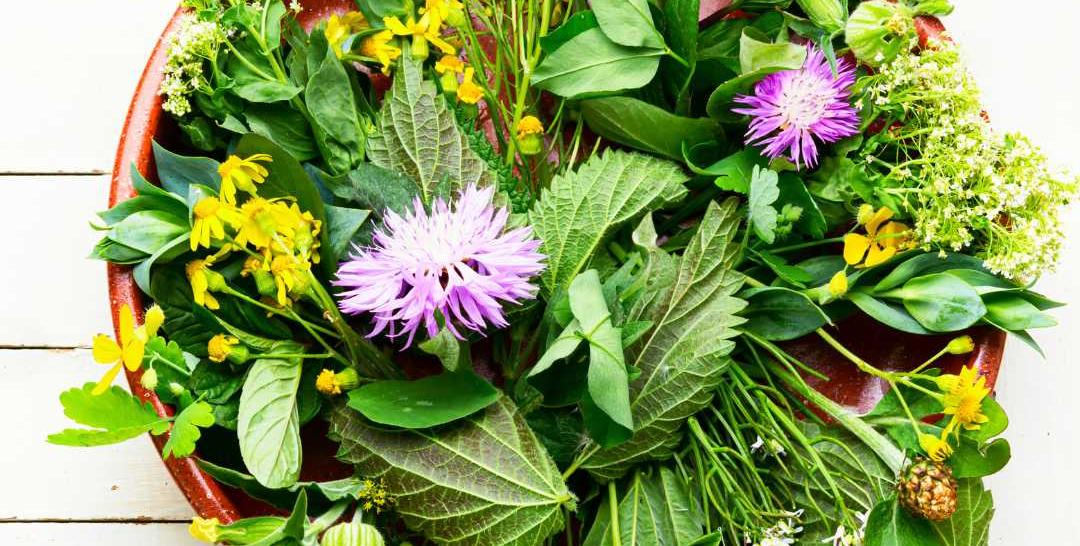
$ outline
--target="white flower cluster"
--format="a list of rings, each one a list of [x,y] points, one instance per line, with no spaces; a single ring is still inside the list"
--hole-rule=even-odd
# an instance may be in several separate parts
[[[795,544],[797,535],[803,531],[803,527],[798,524],[798,520],[802,517],[803,511],[801,509],[794,512],[786,513],[784,518],[780,519],[774,526],[762,531],[760,540],[753,542],[748,536],[745,542],[747,545],[760,546],[789,546]]]
[[[868,80],[867,97],[877,108],[903,118],[903,126],[895,129],[900,143],[913,149],[886,176],[897,185],[918,190],[901,195],[914,221],[914,237],[924,248],[958,251],[968,248],[993,271],[1018,280],[1028,280],[1054,268],[1060,252],[1062,235],[1058,211],[1075,196],[1077,185],[1063,173],[1050,171],[1045,156],[1022,135],[995,133],[982,112],[977,85],[961,61],[954,45],[940,44],[921,53],[903,53]]]
[[[833,536],[825,538],[820,542],[834,546],[863,546],[865,531],[868,519],[868,512],[856,513],[856,516],[860,523],[860,527],[856,529],[848,530],[842,525],[839,526]]]
[[[222,43],[227,39],[227,35],[220,25],[211,21],[200,21],[195,15],[187,14],[182,16],[178,29],[168,39],[166,53],[166,63],[163,69],[164,76],[158,93],[166,97],[162,109],[177,116],[183,116],[191,111],[190,95],[208,85],[204,73],[204,61],[215,59]]]

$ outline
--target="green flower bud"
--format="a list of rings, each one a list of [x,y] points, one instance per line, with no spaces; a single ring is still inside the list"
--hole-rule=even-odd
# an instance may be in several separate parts
[[[429,47],[427,39],[422,36],[416,35],[412,36],[411,53],[413,58],[419,61],[423,61],[427,59],[429,55]]]
[[[276,297],[277,291],[277,287],[272,275],[269,271],[261,270],[252,271],[252,276],[255,281],[257,291],[260,295],[271,298]]]
[[[946,350],[949,354],[958,355],[966,354],[972,352],[974,349],[973,337],[966,335],[965,336],[957,337],[950,341],[946,348]]]
[[[155,390],[158,384],[158,374],[154,368],[148,368],[143,373],[140,379],[140,384],[145,388],[149,390]]]
[[[343,523],[333,526],[324,533],[319,546],[385,546],[384,539],[374,526],[354,521],[347,523]]]
[[[844,28],[845,20],[847,14],[846,3],[841,3],[840,0],[797,0],[799,5],[807,15],[812,22],[826,31],[831,34],[836,32]]]

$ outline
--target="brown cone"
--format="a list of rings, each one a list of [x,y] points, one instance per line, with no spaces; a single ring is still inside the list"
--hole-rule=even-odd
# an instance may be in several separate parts
[[[915,460],[902,474],[898,484],[898,496],[900,504],[913,515],[932,521],[943,521],[952,516],[957,508],[957,483],[948,465],[920,457]]]

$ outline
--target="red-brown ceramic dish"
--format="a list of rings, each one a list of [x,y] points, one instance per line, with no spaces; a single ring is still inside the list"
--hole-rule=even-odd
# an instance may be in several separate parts
[[[167,148],[179,142],[176,128],[169,117],[163,114],[158,90],[166,57],[164,38],[174,31],[178,22],[178,11],[169,22],[154,49],[141,77],[127,115],[113,168],[109,206],[134,196],[130,174],[133,167],[154,181],[156,171],[152,153],[152,141],[157,140]],[[865,359],[887,369],[909,369],[924,361],[948,341],[949,336],[918,336],[902,334],[884,327],[865,317],[857,316],[844,321],[834,335]],[[840,355],[812,336],[785,344],[788,351],[832,379],[828,381],[809,379],[814,386],[832,398],[859,411],[868,410],[883,394],[884,385],[880,381],[860,373]],[[233,489],[220,485],[200,470],[193,459],[171,458],[163,462],[196,512],[203,517],[216,517],[224,524],[242,517],[267,513],[269,508]],[[942,367],[954,373],[967,364],[974,364],[993,388],[1000,367],[1005,337],[1003,333],[988,327],[972,330],[976,348],[972,354],[942,359]],[[325,479],[346,475],[350,472],[333,459],[334,448],[316,423],[305,429],[305,479]],[[128,303],[141,323],[144,301],[134,282],[130,268],[109,264],[108,275],[111,310],[115,326],[120,306]],[[306,28],[332,14],[347,11],[355,5],[351,0],[305,0],[300,18]],[[126,373],[132,392],[151,403],[160,415],[171,415],[173,410],[139,384],[140,371]],[[731,2],[724,0],[706,0],[702,2],[701,20],[710,19]],[[923,18],[918,24],[924,43],[927,35],[936,36],[943,31],[939,20]],[[167,438],[158,435],[152,440],[159,451]]]

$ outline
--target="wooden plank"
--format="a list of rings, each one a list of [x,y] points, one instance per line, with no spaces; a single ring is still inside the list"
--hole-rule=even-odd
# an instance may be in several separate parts
[[[89,222],[95,219],[93,213],[106,207],[108,192],[108,176],[36,176],[0,177],[0,218],[4,218],[5,266],[0,268],[0,310],[0,346],[72,347],[89,345],[95,332],[111,332],[104,263],[86,258],[100,235],[90,228]]]
[[[5,416],[5,449],[0,450],[0,480],[5,492],[0,498],[0,520],[188,520],[193,513],[166,470],[148,438],[137,438],[121,444],[91,448],[74,448],[48,444],[44,439],[49,434],[74,425],[64,414],[57,398],[61,391],[99,379],[106,368],[93,362],[89,350],[0,350],[0,382],[6,394],[0,398],[0,414]],[[6,540],[0,533],[0,544],[23,544]]]
[[[149,544],[159,544],[165,546],[194,546],[202,543],[193,539],[188,533],[186,524],[173,523],[134,524],[106,523],[10,523],[0,525],[0,544],[26,546],[58,546],[99,544],[113,546],[145,546]]]
[[[11,22],[0,36],[0,73],[6,74],[3,96],[5,110],[4,131],[0,131],[0,172],[107,172],[110,168],[127,108],[145,62],[158,36],[178,4],[177,0],[127,0],[108,2],[73,2],[69,0],[38,0],[31,2],[4,2],[4,20]]]

